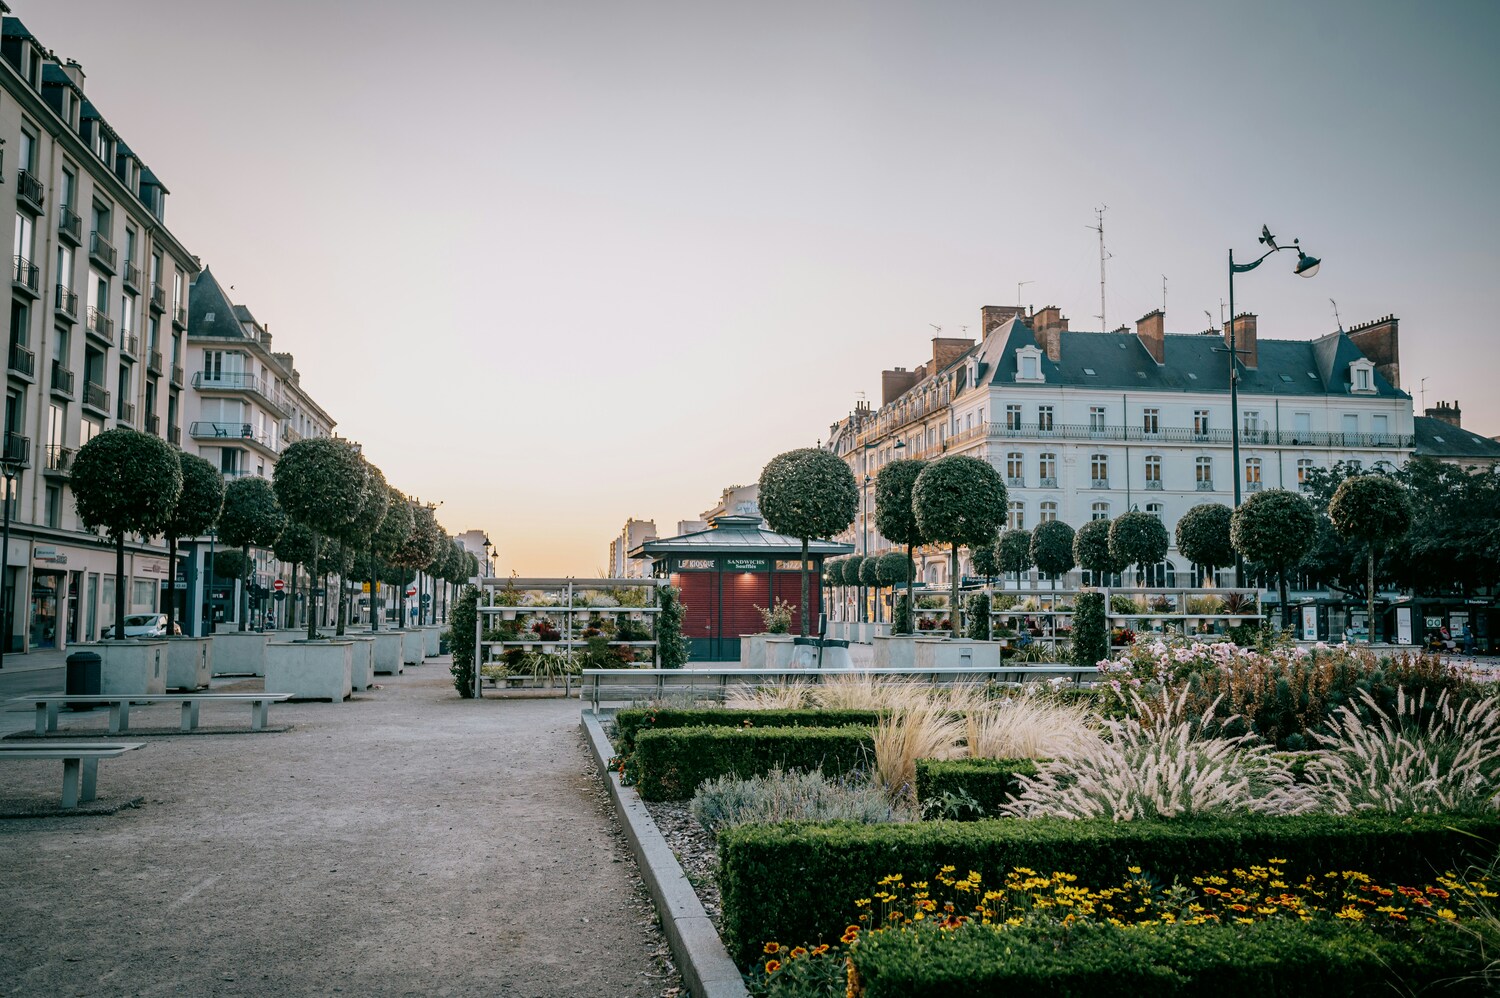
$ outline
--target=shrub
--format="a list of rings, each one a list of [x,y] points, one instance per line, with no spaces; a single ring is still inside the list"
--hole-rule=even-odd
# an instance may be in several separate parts
[[[742,780],[731,776],[724,776],[703,783],[694,794],[691,805],[692,814],[710,832],[751,822],[770,823],[792,820],[844,820],[860,823],[890,822],[899,819],[882,791],[860,774],[852,774],[831,780],[816,769],[806,772],[788,772],[775,768],[764,775]]]
[[[924,816],[940,808],[944,800],[970,800],[978,812],[973,817],[992,817],[1019,789],[1018,775],[1035,776],[1038,772],[1036,763],[1029,759],[996,759],[970,758],[955,760],[919,760],[916,765],[915,785],[917,802]],[[959,818],[963,815],[945,815]]]
[[[902,592],[897,595],[894,602],[892,617],[892,634],[911,634],[913,630],[912,615],[909,597],[907,593]]]
[[[720,873],[726,945],[743,966],[753,960],[766,940],[789,939],[812,942],[835,942],[857,900],[869,896],[870,886],[893,872],[923,880],[945,864],[998,880],[1010,868],[1020,866],[1042,871],[1067,870],[1085,884],[1123,881],[1132,865],[1161,881],[1261,863],[1269,856],[1285,859],[1292,878],[1346,869],[1354,862],[1369,876],[1400,879],[1438,869],[1464,869],[1477,851],[1500,838],[1500,817],[1398,816],[1371,814],[1354,817],[1315,815],[1293,817],[1245,816],[1137,822],[1049,819],[1021,821],[933,822],[855,826],[844,823],[819,824],[745,825],[720,833]]]
[[[1164,925],[1123,931],[1111,925],[1042,925],[1003,929],[975,924],[952,930],[921,928],[870,933],[851,948],[850,998],[960,998],[1012,994],[1085,995],[1095,998],[1212,994],[1220,998],[1264,998],[1268,995],[1318,995],[1324,998],[1352,998],[1437,985],[1469,968],[1471,957],[1461,948],[1421,945],[1421,940],[1389,939],[1363,927],[1328,923],[1263,922],[1248,926]],[[1455,993],[1479,993],[1475,987]]]
[[[462,698],[472,698],[474,694],[474,672],[476,657],[475,637],[477,624],[479,591],[475,586],[464,586],[450,612],[450,622],[447,634],[452,657],[451,672],[456,690]]]
[[[879,716],[875,710],[805,709],[768,710],[716,708],[634,708],[619,710],[614,717],[619,739],[616,748],[622,755],[633,752],[638,733],[649,730],[690,727],[744,727],[767,728],[810,727],[824,728],[856,726],[873,727]]]
[[[729,774],[743,780],[775,770],[821,770],[835,777],[868,763],[873,753],[873,741],[868,728],[744,728],[712,727],[667,729],[638,732],[634,755],[640,795],[646,800],[687,800],[703,782]]]
[[[967,626],[967,637],[972,640],[989,641],[991,636],[990,623],[990,597],[984,593],[977,593],[969,598],[966,609],[968,617]]]
[[[777,634],[784,634],[789,632],[793,615],[793,607],[791,603],[783,599],[773,599],[771,609],[752,604],[753,608],[759,613],[766,633]]]
[[[1075,606],[1073,640],[1074,651],[1073,660],[1075,665],[1092,666],[1109,656],[1109,638],[1104,609],[1104,598],[1102,593],[1086,589],[1077,595]]]

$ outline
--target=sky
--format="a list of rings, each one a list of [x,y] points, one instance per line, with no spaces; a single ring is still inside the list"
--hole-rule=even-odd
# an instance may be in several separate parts
[[[330,0],[8,0],[42,44],[84,65],[88,97],[169,188],[168,226],[295,355],[303,384],[396,487],[432,503],[447,530],[486,529],[505,575],[597,575],[626,517],[654,518],[664,537],[785,449],[814,445],[862,397],[878,403],[881,369],[922,363],[933,335],[975,335],[982,304],[1059,305],[1075,329],[1100,329],[1097,207],[1105,206],[1108,326],[1132,322],[1165,301],[1169,333],[1218,326],[1229,252],[1254,254],[1262,223],[1324,261],[1314,280],[1292,277],[1290,253],[1236,280],[1236,307],[1258,313],[1262,338],[1312,339],[1350,325],[1393,314],[1401,320],[1403,386],[1417,399],[1459,401],[1466,428],[1500,435],[1496,332],[1500,65],[1488,49],[1500,26],[1500,5],[1488,2],[919,2],[677,3]]]

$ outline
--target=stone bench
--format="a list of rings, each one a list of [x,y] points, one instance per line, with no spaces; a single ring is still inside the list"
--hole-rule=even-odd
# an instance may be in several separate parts
[[[71,809],[96,798],[98,760],[118,757],[126,752],[142,748],[144,743],[52,743],[35,745],[17,744],[0,744],[0,761],[36,761],[61,760],[63,764],[62,809]]]
[[[290,694],[242,693],[203,694],[105,695],[84,694],[80,695],[47,694],[13,698],[11,704],[33,704],[36,714],[35,733],[40,736],[57,731],[59,706],[70,704],[108,705],[110,709],[109,734],[120,734],[128,729],[129,709],[132,704],[181,703],[181,732],[191,732],[197,729],[201,703],[248,703],[251,708],[251,731],[263,731],[268,725],[269,703],[289,700]]]

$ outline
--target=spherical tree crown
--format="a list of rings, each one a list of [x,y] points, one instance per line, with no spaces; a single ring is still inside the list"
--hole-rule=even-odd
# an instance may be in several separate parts
[[[182,452],[178,454],[182,479],[182,489],[169,521],[162,532],[170,538],[196,537],[204,533],[216,523],[223,506],[225,486],[223,476],[213,464],[195,455]]]
[[[859,581],[863,586],[876,587],[881,584],[878,573],[880,556],[868,556],[862,560],[859,571]]]
[[[252,563],[241,551],[232,548],[216,551],[213,558],[212,571],[213,575],[219,578],[229,580],[243,579],[247,577]]]
[[[832,558],[824,560],[823,567],[824,584],[830,586],[839,586],[843,585],[842,566],[843,559]]]
[[[1019,573],[1028,571],[1034,565],[1031,553],[1031,533],[1024,530],[1006,530],[1000,536],[998,546],[999,563],[1002,571]]]
[[[364,500],[354,518],[337,535],[346,543],[360,547],[368,545],[377,532],[388,511],[390,503],[390,490],[382,472],[368,462],[364,462],[366,477]]]
[[[1364,474],[1346,478],[1339,486],[1329,504],[1328,515],[1337,534],[1347,539],[1378,545],[1398,540],[1407,534],[1412,522],[1412,507],[1408,490],[1395,480],[1382,475]]]
[[[841,564],[842,582],[847,586],[857,586],[861,584],[861,568],[866,556],[855,554],[844,560]]]
[[[311,530],[304,524],[289,522],[273,546],[273,553],[278,560],[297,565],[308,566],[314,555],[314,540]]]
[[[1123,571],[1126,563],[1119,561],[1111,551],[1109,542],[1110,522],[1107,518],[1089,521],[1074,534],[1073,555],[1078,566],[1093,573],[1110,575]]]
[[[952,544],[977,546],[991,542],[1006,520],[1008,511],[1006,486],[996,469],[985,460],[956,455],[942,458],[927,465],[916,478],[912,488],[912,502],[918,527],[924,537],[930,541]]]
[[[1228,506],[1218,503],[1204,503],[1192,507],[1178,522],[1176,529],[1176,541],[1179,552],[1193,564],[1216,569],[1233,563],[1234,551],[1231,541],[1232,510]]]
[[[1316,540],[1318,529],[1318,517],[1312,504],[1302,495],[1283,489],[1272,489],[1250,495],[1234,513],[1231,520],[1231,538],[1234,548],[1247,559],[1279,572],[1293,567],[1302,561]]]
[[[232,547],[271,547],[281,535],[287,521],[286,515],[278,503],[271,482],[259,477],[237,478],[225,488],[224,506],[220,516],[219,536],[226,545]]]
[[[1040,572],[1047,577],[1057,578],[1070,571],[1076,563],[1074,553],[1074,531],[1069,525],[1059,519],[1040,523],[1032,532],[1031,545],[1032,559]]]
[[[121,427],[99,433],[82,446],[73,461],[70,482],[79,519],[87,529],[102,531],[115,540],[134,533],[150,538],[162,533],[170,523],[183,487],[182,467],[177,451],[158,437]]]
[[[779,533],[802,539],[829,537],[845,529],[853,522],[859,506],[858,488],[852,473],[844,462],[830,452],[815,448],[802,448],[775,456],[764,468],[759,479],[759,506],[770,528]]]
[[[875,484],[875,525],[880,534],[893,544],[917,546],[926,543],[916,520],[912,499],[912,490],[917,477],[927,465],[927,461],[904,459],[887,463],[877,474]]]
[[[414,518],[411,504],[408,498],[398,490],[390,488],[387,511],[373,539],[373,546],[377,555],[383,560],[389,562],[395,557],[405,543],[414,526]]]
[[[890,551],[879,556],[877,574],[879,584],[883,586],[895,586],[913,580],[915,576],[915,564],[904,552]]]
[[[1161,562],[1165,557],[1170,543],[1167,531],[1160,518],[1150,513],[1138,511],[1129,511],[1110,522],[1108,541],[1111,557],[1121,564],[1149,565]]]
[[[431,562],[433,553],[442,540],[442,533],[431,508],[417,503],[410,503],[413,527],[390,561],[412,570],[424,570]]]
[[[287,447],[278,460],[273,475],[276,496],[282,507],[292,519],[308,525],[316,534],[336,536],[353,522],[367,501],[368,466],[351,442],[331,437],[301,439]]]
[[[970,560],[973,572],[978,576],[989,579],[999,575],[1002,571],[997,544],[983,544],[971,548],[970,555]]]

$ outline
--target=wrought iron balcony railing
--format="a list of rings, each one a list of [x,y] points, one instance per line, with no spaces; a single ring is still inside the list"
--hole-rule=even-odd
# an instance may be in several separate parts
[[[44,187],[40,179],[27,169],[18,170],[17,187],[18,202],[38,214],[43,211],[44,203]]]

